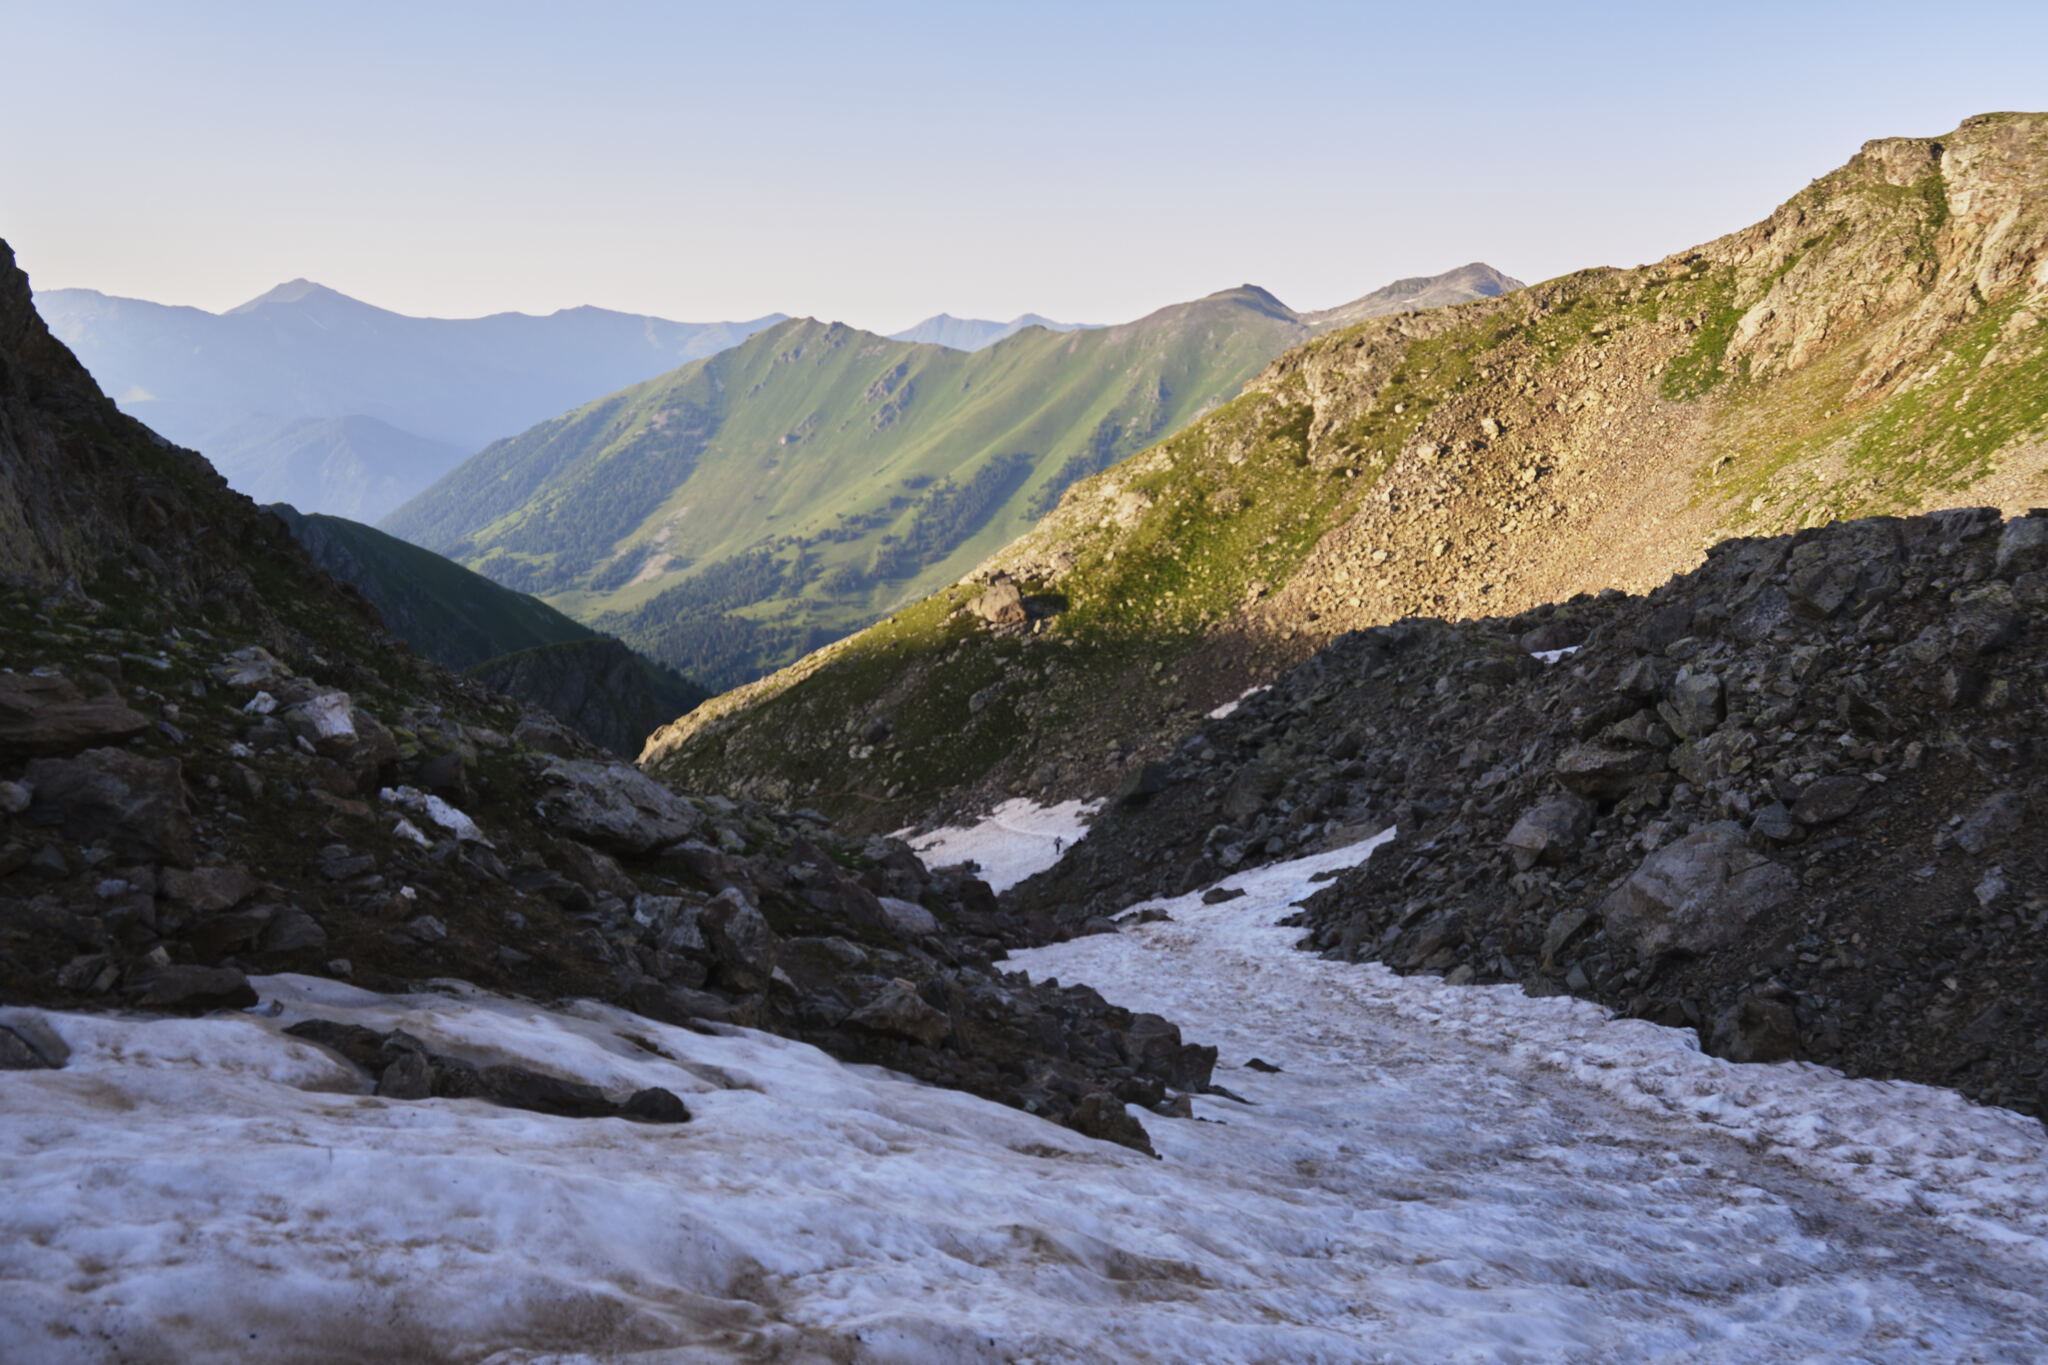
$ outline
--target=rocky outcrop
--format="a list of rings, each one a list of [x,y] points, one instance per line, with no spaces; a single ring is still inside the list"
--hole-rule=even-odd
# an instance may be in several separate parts
[[[1991,509],[1962,508],[1913,518],[1876,519],[1715,546],[1703,567],[1638,598],[1608,592],[1485,622],[1408,621],[1348,635],[1192,738],[1161,768],[1151,796],[1107,808],[1061,865],[1007,894],[1006,905],[1045,934],[1069,935],[1144,898],[1199,889],[1241,867],[1352,841],[1392,823],[1398,837],[1308,901],[1299,917],[1310,950],[1468,983],[1518,982],[1533,993],[1576,992],[1638,1016],[1697,1029],[1708,1048],[1739,1059],[1812,1058],[1856,1072],[1952,1085],[1986,1100],[2048,1114],[2048,1065],[2033,1043],[2048,1024],[2047,852],[2032,834],[2048,813],[2048,570],[2032,552],[2048,514],[2003,520]],[[1539,665],[1529,648],[1568,651]]]

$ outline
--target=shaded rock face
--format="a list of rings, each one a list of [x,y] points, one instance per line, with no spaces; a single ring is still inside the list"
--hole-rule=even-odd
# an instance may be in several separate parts
[[[568,760],[548,767],[545,778],[554,786],[540,800],[542,814],[568,832],[606,849],[639,855],[685,838],[698,828],[701,818],[695,810],[665,787],[625,764]]]
[[[491,687],[543,711],[570,726],[600,748],[629,759],[638,755],[648,735],[680,714],[674,702],[660,701],[648,679],[647,666],[618,640],[596,639],[529,650],[477,665],[470,674]]]
[[[150,720],[122,703],[103,678],[101,694],[89,700],[72,680],[60,675],[38,676],[9,673],[0,676],[0,757],[13,758],[74,753],[84,748],[121,742],[150,728]]]
[[[1854,1072],[1951,1085],[1983,1100],[2041,1113],[2048,1064],[2033,1043],[2048,1030],[2048,847],[2032,835],[2048,814],[2048,570],[2037,566],[2048,513],[2003,521],[1992,509],[1966,508],[1716,545],[1701,568],[1638,598],[1603,592],[1511,617],[1454,624],[1416,619],[1347,636],[1186,743],[1143,804],[1109,806],[1062,864],[1006,894],[1009,910],[1059,937],[1148,897],[1198,890],[1235,868],[1333,846],[1391,822],[1399,836],[1310,899],[1298,917],[1305,947],[1336,958],[1593,998],[1627,1014],[1698,1029],[1704,1045],[1736,1058],[1810,1058]],[[1521,644],[1574,640],[1576,653],[1528,671]]]
[[[28,812],[29,823],[56,826],[70,839],[82,844],[106,843],[116,857],[190,867],[196,855],[195,834],[180,765],[176,760],[152,760],[122,749],[94,749],[71,759],[40,759],[30,762],[24,776],[35,796]]]

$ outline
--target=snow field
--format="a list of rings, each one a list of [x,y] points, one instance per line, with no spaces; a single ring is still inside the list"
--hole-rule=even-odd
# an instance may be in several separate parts
[[[46,1015],[75,1052],[64,1071],[0,1073],[0,1357],[13,1361],[1019,1361],[2025,1361],[2048,1356],[2048,1165],[2039,1125],[1923,1087],[1850,1081],[1813,1066],[1736,1067],[1696,1053],[1681,1036],[1578,1004],[1322,962],[1272,924],[1323,873],[1366,856],[1363,844],[1230,878],[1249,894],[1219,906],[1164,901],[1174,919],[1021,954],[1016,964],[1176,1018],[1190,1038],[1222,1046],[1218,1080],[1253,1103],[1198,1096],[1195,1122],[1146,1116],[1161,1162],[975,1099],[834,1061],[814,1048],[739,1029],[697,1034],[592,1003],[550,1010],[461,987],[399,998],[299,976],[256,983],[278,1012],[183,1021]],[[341,1061],[278,1030],[312,1015],[414,1032],[434,1051],[535,1066],[620,1092],[660,1084],[684,1096],[697,1120],[679,1128],[545,1117],[467,1101],[386,1102]]]
[[[978,865],[980,877],[999,893],[1056,863],[1067,848],[1086,835],[1087,821],[1102,803],[1073,800],[1046,807],[1022,797],[1005,801],[976,826],[944,828],[907,840],[929,867],[944,867],[971,860]]]

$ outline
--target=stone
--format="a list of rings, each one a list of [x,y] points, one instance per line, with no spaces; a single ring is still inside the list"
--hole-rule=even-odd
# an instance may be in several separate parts
[[[62,1069],[68,1061],[71,1049],[42,1016],[28,1010],[0,1008],[0,1070]]]
[[[122,749],[90,749],[72,758],[38,758],[29,763],[24,777],[34,792],[30,819],[59,825],[67,838],[84,845],[104,841],[119,858],[140,862],[163,862],[188,868],[196,858],[195,831],[178,760],[152,760]]]
[[[66,676],[0,673],[0,758],[9,760],[69,754],[88,748],[123,741],[151,728],[148,718],[126,706],[109,689],[104,695],[90,699]]]
[[[1086,1096],[1077,1104],[1069,1117],[1068,1125],[1085,1136],[1115,1143],[1157,1156],[1141,1123],[1129,1114],[1122,1102],[1106,1092],[1096,1092]]]
[[[1553,916],[1547,928],[1541,954],[1542,968],[1547,973],[1554,973],[1557,969],[1556,955],[1592,920],[1590,914],[1582,909],[1568,909]]]
[[[2010,589],[2005,583],[1993,582],[1971,590],[1958,603],[1949,620],[1949,632],[1958,657],[1980,656],[2005,649],[2018,639],[2026,620]]]
[[[380,1097],[402,1100],[422,1100],[432,1096],[436,1079],[435,1070],[427,1055],[420,1051],[402,1050],[383,1068],[374,1091]]]
[[[1772,802],[1757,810],[1751,825],[1751,835],[1774,843],[1782,843],[1794,840],[1801,832],[1791,810],[1781,802]]]
[[[1800,1042],[1796,1016],[1792,1004],[1779,993],[1751,991],[1742,995],[1736,1003],[1715,1017],[1711,1041],[1714,1053],[1731,1061],[1761,1063],[1787,1060],[1799,1055]]]
[[[1859,806],[1868,790],[1868,784],[1859,777],[1840,775],[1820,777],[1805,788],[1790,810],[1792,815],[1799,823],[1810,826],[1829,823],[1847,816]]]
[[[1214,905],[1221,904],[1245,897],[1248,893],[1241,887],[1212,887],[1202,894],[1201,903],[1205,905]]]
[[[878,900],[885,919],[892,931],[905,937],[924,937],[939,932],[940,923],[929,910],[913,902],[890,896],[878,896]]]
[[[539,813],[570,834],[607,850],[638,856],[683,840],[699,829],[704,820],[696,808],[638,770],[622,764],[564,759],[551,765],[542,776],[553,786],[539,801]]]
[[[1703,952],[1733,943],[1756,916],[1786,901],[1799,887],[1795,874],[1749,848],[1743,828],[1730,820],[1711,824],[1649,855],[1603,902],[1602,911],[1610,937],[1631,947],[1645,961],[1667,951]]]
[[[1558,759],[1555,770],[1560,781],[1567,789],[1581,796],[1599,799],[1612,799],[1622,796],[1641,778],[1651,773],[1664,770],[1667,765],[1662,754],[1650,749],[1615,749],[1593,744],[1580,743],[1568,748]]]
[[[573,760],[590,749],[590,745],[572,730],[545,713],[528,712],[513,729],[512,739],[515,744],[559,758]]]
[[[210,670],[211,676],[217,681],[233,689],[251,691],[291,677],[292,671],[267,651],[258,646],[251,646],[236,651],[224,658],[222,663]]]
[[[508,1107],[566,1117],[604,1117],[616,1113],[615,1108],[595,1086],[556,1077],[514,1065],[494,1065],[479,1068],[478,1075],[488,1100]]]
[[[242,972],[230,968],[183,965],[160,966],[136,987],[132,1003],[139,1008],[177,1013],[199,1014],[218,1009],[246,1009],[258,1004],[258,996]]]
[[[1724,717],[1724,690],[1722,677],[1710,672],[1696,671],[1689,666],[1681,669],[1671,685],[1667,699],[1657,707],[1659,714],[1677,735],[1686,739],[1699,739],[1713,732]]]
[[[1984,801],[1955,831],[1954,842],[1972,855],[1981,854],[1996,842],[2008,836],[2019,828],[2026,813],[2026,800],[2020,793],[2008,791],[1996,794]]]
[[[760,912],[748,902],[737,888],[729,888],[705,904],[698,920],[708,948],[717,960],[722,981],[733,989],[752,992],[766,989],[775,969],[780,946],[779,939]]]
[[[1022,625],[1029,619],[1019,586],[1006,575],[997,575],[970,607],[975,615],[992,625]]]
[[[1540,862],[1558,864],[1567,860],[1584,842],[1592,827],[1592,809],[1584,799],[1568,794],[1561,794],[1546,799],[1523,813],[1504,839],[1518,870],[1526,871]]]
[[[289,908],[271,918],[261,937],[262,951],[273,953],[297,952],[325,947],[328,941],[327,933],[310,914],[298,908]]]
[[[2030,515],[2006,522],[2000,537],[1995,556],[1996,573],[2003,578],[2012,579],[2031,571],[2048,570],[2048,517]]]
[[[659,1087],[649,1087],[637,1091],[629,1097],[619,1109],[619,1116],[639,1122],[665,1124],[689,1123],[693,1117],[683,1100],[667,1089]]]
[[[355,722],[353,705],[348,694],[339,691],[320,694],[284,709],[279,717],[296,737],[306,740],[318,754],[328,757],[341,757],[353,750],[360,738]]]
[[[238,865],[190,869],[169,869],[162,877],[162,890],[167,897],[186,906],[197,913],[208,914],[230,909],[248,899],[258,888],[258,882],[247,869]]]
[[[903,1038],[928,1046],[935,1046],[951,1032],[950,1017],[923,1001],[912,982],[897,977],[882,989],[875,998],[848,1015],[847,1023],[870,1031]]]
[[[11,781],[0,781],[0,814],[17,815],[27,810],[32,800],[32,790],[22,783]]]

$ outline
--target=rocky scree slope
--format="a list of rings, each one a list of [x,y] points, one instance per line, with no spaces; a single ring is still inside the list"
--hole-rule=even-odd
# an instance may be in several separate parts
[[[1778,532],[1849,517],[1984,502],[2013,513],[2048,498],[2048,115],[1975,117],[1944,138],[1878,140],[1755,226],[1635,270],[1588,270],[1496,299],[1373,321],[1317,338],[1274,361],[1237,400],[1166,442],[1074,487],[1045,521],[952,588],[750,687],[717,699],[653,738],[645,758],[681,780],[811,801],[826,809],[910,824],[1024,792],[1043,799],[1105,794],[1142,762],[1168,755],[1208,711],[1290,667],[1342,632],[1412,616],[1486,617],[1610,586],[1646,591],[1733,534]],[[973,613],[971,604],[1006,579],[1024,606]]]
[[[1214,1052],[1184,1043],[1171,1022],[1114,1008],[1092,992],[1004,976],[991,961],[1010,932],[985,885],[959,875],[935,877],[900,843],[839,837],[822,817],[676,793],[488,688],[408,652],[362,598],[314,567],[276,519],[225,488],[200,457],[168,447],[114,409],[33,314],[24,276],[0,255],[1,511],[8,519],[9,584],[0,590],[0,1002],[174,1013],[252,1005],[249,970],[341,976],[374,989],[410,989],[444,977],[540,999],[588,995],[698,1028],[744,1022],[1019,1106],[1137,1148],[1147,1140],[1127,1101],[1185,1113],[1169,1094],[1205,1086]],[[618,1105],[393,1043],[356,1039],[341,1050],[376,1057],[391,1095],[474,1094],[566,1112],[615,1112]],[[59,1051],[9,1025],[0,1029],[0,1065],[61,1065]]]
[[[956,578],[1038,520],[1066,488],[1209,412],[1279,353],[1317,330],[1265,291],[1245,285],[1116,326],[1059,334],[1034,326],[976,353],[894,340],[806,318],[775,327],[722,354],[578,409],[490,447],[386,520],[386,529],[550,602],[716,687],[739,685]],[[1454,297],[1512,282],[1489,271],[1462,284],[1421,282]]]
[[[1139,901],[1207,886],[1234,870],[1397,826],[1398,836],[1303,905],[1304,947],[1340,959],[1443,974],[1452,984],[1518,981],[1533,994],[1571,992],[1664,1024],[1695,1027],[1709,1050],[1739,1060],[1813,1059],[1851,1072],[1953,1086],[1978,1099],[2048,1117],[2048,853],[2038,835],[2048,811],[2048,512],[2007,521],[1982,508],[1860,521],[1717,546],[1702,567],[1638,598],[1611,591],[1484,622],[1407,621],[1348,634],[1137,775],[1064,861],[1004,898],[1041,939],[1113,929],[1107,918]],[[1547,666],[1529,652],[1573,650]]]

